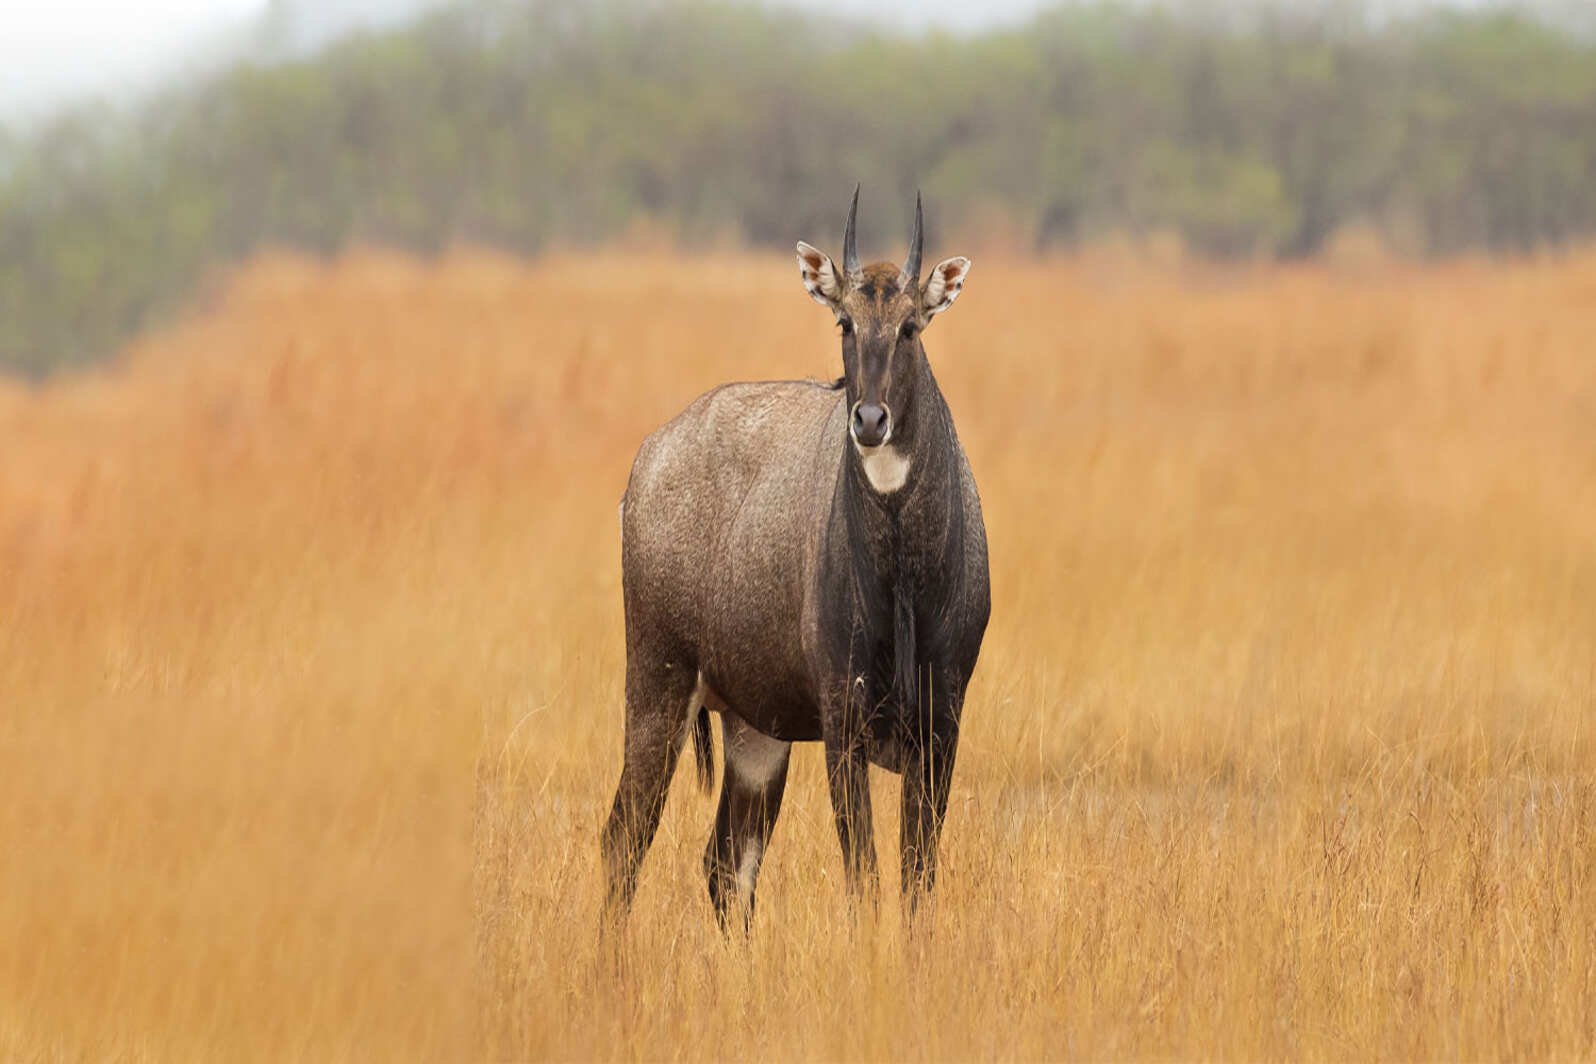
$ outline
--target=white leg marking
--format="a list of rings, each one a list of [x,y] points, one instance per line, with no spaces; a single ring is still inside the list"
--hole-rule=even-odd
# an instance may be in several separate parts
[[[739,864],[737,876],[740,897],[746,903],[753,895],[762,853],[761,841],[756,837],[745,840],[745,848]]]
[[[890,494],[902,488],[906,481],[910,467],[910,459],[888,443],[874,448],[865,447],[854,441],[854,445],[860,456],[866,476],[873,489],[882,494]]]
[[[755,787],[762,788],[769,785],[786,765],[791,744],[765,736],[751,727],[746,726],[737,730],[725,753],[725,757],[741,781]]]
[[[792,743],[768,737],[750,726],[744,724],[730,731],[724,754],[728,769],[743,787],[763,789],[769,787],[786,768]],[[751,901],[762,855],[763,845],[760,836],[753,834],[738,839],[742,852],[738,862],[737,877],[739,895],[745,905]]]

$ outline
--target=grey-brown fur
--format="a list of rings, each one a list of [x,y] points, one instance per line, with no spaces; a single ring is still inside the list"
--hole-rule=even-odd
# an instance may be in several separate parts
[[[919,206],[910,272],[886,263],[839,272],[825,255],[800,244],[800,265],[814,299],[831,307],[843,324],[844,379],[833,385],[810,382],[737,383],[715,388],[646,439],[634,463],[622,507],[622,552],[627,651],[625,764],[603,840],[611,911],[626,909],[688,731],[707,743],[706,709],[721,713],[726,767],[716,822],[705,858],[710,893],[723,925],[734,903],[751,914],[754,881],[782,800],[790,741],[824,741],[832,803],[849,882],[856,893],[872,889],[876,874],[866,762],[903,774],[902,888],[911,904],[932,884],[963,699],[990,612],[986,544],[976,486],[918,333],[958,294],[968,261],[944,260],[924,287],[918,281]],[[858,411],[876,409],[889,428],[880,447],[862,448]],[[866,454],[907,461],[901,486],[866,474]],[[850,211],[846,260],[855,260]]]

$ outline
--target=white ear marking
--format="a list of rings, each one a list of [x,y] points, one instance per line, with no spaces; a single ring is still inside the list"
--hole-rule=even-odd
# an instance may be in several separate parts
[[[968,258],[957,256],[940,261],[931,271],[923,292],[923,308],[931,317],[949,308],[960,294],[971,264]]]
[[[801,278],[807,291],[816,302],[834,308],[843,291],[832,261],[822,252],[805,242],[799,241],[796,246]]]

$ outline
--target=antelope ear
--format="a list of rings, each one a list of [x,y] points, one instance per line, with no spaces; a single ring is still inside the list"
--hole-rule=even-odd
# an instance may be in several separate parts
[[[808,293],[816,302],[833,309],[837,307],[843,291],[839,276],[830,258],[818,249],[800,240],[796,246],[801,278]]]
[[[938,263],[931,271],[923,290],[922,307],[927,316],[934,316],[949,308],[959,295],[971,265],[970,259],[960,256],[946,259]]]

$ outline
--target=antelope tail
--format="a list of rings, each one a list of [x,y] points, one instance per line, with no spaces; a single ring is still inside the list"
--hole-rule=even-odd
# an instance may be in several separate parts
[[[698,783],[703,791],[708,792],[712,789],[714,768],[710,716],[707,707],[699,706],[692,728],[692,736]]]

